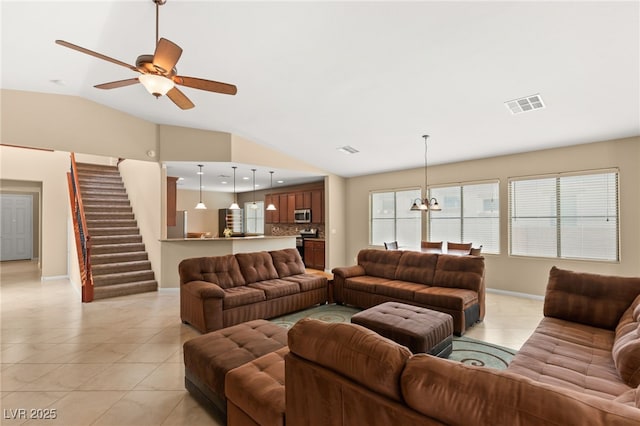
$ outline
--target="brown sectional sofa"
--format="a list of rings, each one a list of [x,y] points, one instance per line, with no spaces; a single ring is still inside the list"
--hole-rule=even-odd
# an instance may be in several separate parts
[[[475,424],[482,425],[639,425],[640,419],[640,278],[627,278],[578,273],[552,268],[544,303],[544,319],[505,371],[467,365],[424,354],[412,355],[406,348],[354,324],[326,323],[310,319],[300,320],[288,333],[289,352],[285,357],[285,379],[286,423],[293,425],[381,425],[396,424],[429,425],[438,424],[461,425]]]
[[[479,256],[465,256],[407,251],[387,251],[371,249],[364,249],[359,252],[356,266],[333,268],[334,280],[333,295],[336,302],[367,308],[388,301],[402,302],[444,312],[453,316],[455,334],[462,335],[468,327],[484,318],[485,308],[484,258]]]
[[[203,333],[256,319],[267,319],[327,302],[327,277],[306,273],[301,257],[295,248],[266,252],[242,253],[213,257],[206,257],[185,259],[179,264],[180,286],[180,308],[182,321],[190,324]]]

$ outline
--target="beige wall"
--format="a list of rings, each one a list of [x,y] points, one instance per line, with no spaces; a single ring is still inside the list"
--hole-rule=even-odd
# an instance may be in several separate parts
[[[43,279],[68,275],[67,266],[68,253],[76,248],[67,246],[67,219],[69,215],[69,199],[66,174],[70,166],[69,153],[43,151],[0,146],[0,160],[2,179],[22,181],[37,182],[42,184],[41,211],[42,222],[41,237],[41,267]],[[75,259],[75,251],[72,251],[74,257],[69,259]]]
[[[1,89],[0,94],[1,98],[2,116],[1,143],[6,144],[46,148],[65,151],[151,161],[157,161],[147,155],[148,150],[158,151],[157,132],[156,124],[139,119],[124,113],[78,97]]]
[[[550,266],[589,272],[607,274],[640,276],[640,246],[637,242],[640,238],[640,222],[638,218],[640,207],[640,137],[582,145],[429,167],[429,183],[434,185],[494,179],[500,179],[500,251],[499,255],[485,254],[487,285],[490,288],[543,296]],[[620,169],[620,239],[621,259],[619,263],[520,257],[508,256],[508,226],[507,181],[511,177],[605,168],[616,167]],[[347,239],[345,264],[353,264],[354,258],[360,249],[368,246],[369,226],[369,192],[375,190],[417,187],[424,181],[423,168],[358,177],[348,180],[345,202],[347,214]]]
[[[162,209],[161,186],[161,166],[157,163],[135,160],[126,160],[121,162],[119,168],[143,241],[157,281],[161,282],[161,247],[162,217],[160,213]]]
[[[325,178],[325,218],[327,218],[325,225],[325,247],[326,253],[325,260],[325,270],[330,271],[332,268],[347,265],[352,263],[347,260],[347,242],[350,234],[348,230],[349,223],[346,207],[346,190],[348,180],[334,175],[330,175]]]
[[[161,161],[201,161],[224,162],[231,161],[231,134],[223,132],[209,131],[176,126],[158,125],[158,129],[160,153],[159,157]]]

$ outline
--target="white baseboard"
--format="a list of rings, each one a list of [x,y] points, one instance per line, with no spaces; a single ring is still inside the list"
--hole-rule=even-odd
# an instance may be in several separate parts
[[[536,295],[525,293],[509,291],[499,289],[495,289],[487,288],[486,291],[488,293],[492,293],[505,295],[523,298],[529,299],[540,300],[544,300],[544,296]]]
[[[74,283],[70,278],[69,280],[70,284],[75,293],[82,297],[81,286]]]
[[[175,287],[171,288],[158,288],[158,292],[165,293],[177,293],[179,292],[179,288]]]
[[[69,275],[61,275],[57,276],[43,276],[41,277],[41,281],[51,281],[56,280],[69,279]]]

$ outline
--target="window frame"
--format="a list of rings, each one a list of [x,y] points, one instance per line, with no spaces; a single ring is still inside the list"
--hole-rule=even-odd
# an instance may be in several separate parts
[[[490,254],[497,255],[501,254],[501,225],[502,221],[500,204],[501,182],[499,178],[485,180],[460,182],[434,185],[429,187],[429,197],[434,197],[433,190],[446,188],[448,189],[457,188],[459,191],[460,208],[459,206],[459,216],[452,216],[452,218],[459,220],[459,230],[460,232],[459,239],[451,239],[450,242],[472,242],[475,247],[483,245],[482,254]],[[487,245],[481,241],[469,241],[465,236],[465,219],[470,220],[478,217],[474,216],[465,216],[465,212],[464,187],[480,185],[487,185],[490,184],[495,185],[496,192],[495,209],[497,213],[497,217],[488,217],[497,221],[496,228],[497,235],[495,236],[496,246],[496,250],[492,250]],[[427,239],[432,240],[432,233],[433,227],[432,220],[439,213],[429,211],[427,221]],[[444,208],[445,204],[444,200],[438,199],[440,205]]]
[[[394,204],[393,231],[394,237],[389,241],[398,241],[398,243],[406,248],[413,247],[413,246],[402,243],[398,238],[398,203],[397,198],[399,193],[412,191],[416,193],[415,199],[418,199],[422,197],[422,187],[409,187],[405,188],[383,189],[369,191],[369,218],[368,225],[369,229],[368,236],[368,245],[374,247],[383,247],[383,244],[376,244],[374,241],[374,201],[373,199],[375,194],[383,194],[394,193]],[[419,250],[422,233],[423,220],[421,212],[410,212],[411,203],[406,206],[406,211],[415,216],[418,225],[417,240],[414,248]]]
[[[620,171],[618,167],[610,168],[556,173],[541,175],[510,177],[507,181],[508,203],[507,207],[508,253],[509,257],[515,257],[549,259],[611,263],[620,263],[621,256],[620,203]],[[561,179],[585,176],[602,175],[615,174],[613,192],[608,195],[614,195],[614,213],[610,214],[607,209],[606,218],[615,217],[615,259],[590,257],[562,256],[562,246],[563,224],[569,216],[562,214]],[[555,179],[555,212],[552,217],[555,221],[556,248],[555,255],[549,256],[534,254],[513,254],[513,245],[513,194],[512,183],[520,181],[532,181],[546,179]],[[593,215],[573,216],[578,219],[592,217]]]

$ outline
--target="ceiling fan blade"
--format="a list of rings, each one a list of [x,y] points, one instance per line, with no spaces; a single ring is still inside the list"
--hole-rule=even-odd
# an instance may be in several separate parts
[[[173,79],[175,83],[181,85],[197,89],[213,92],[231,95],[235,95],[237,92],[237,88],[235,85],[214,81],[191,77],[179,76],[174,76]]]
[[[96,88],[103,89],[111,89],[123,87],[138,83],[140,83],[139,82],[138,78],[132,78],[130,79],[122,80],[105,83],[93,86]]]
[[[56,40],[55,42],[60,45],[95,57],[118,65],[128,68],[134,71],[139,72],[137,68],[133,66],[118,60],[99,53],[76,45],[62,40]]]
[[[176,44],[164,38],[160,38],[156,47],[153,59],[153,64],[162,74],[169,72],[174,68],[182,53],[182,49]]]
[[[184,93],[182,93],[176,86],[167,92],[167,96],[179,107],[184,110],[193,108],[195,106]]]

